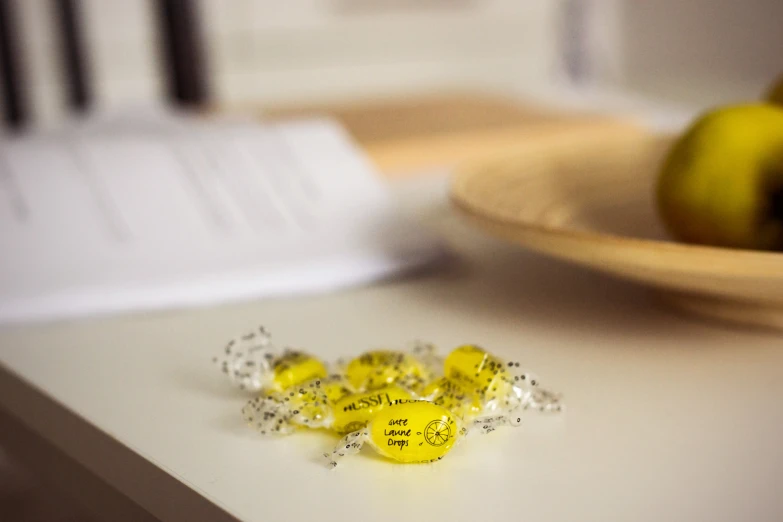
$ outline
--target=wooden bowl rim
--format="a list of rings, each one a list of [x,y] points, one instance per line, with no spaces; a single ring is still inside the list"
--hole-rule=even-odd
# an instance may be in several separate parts
[[[491,209],[481,206],[468,196],[465,187],[478,176],[487,177],[500,167],[507,173],[516,162],[519,169],[524,168],[524,158],[519,154],[469,164],[457,169],[452,178],[449,191],[449,199],[458,210],[493,227],[499,226],[517,235],[543,234],[571,242],[598,244],[605,247],[611,247],[637,253],[654,251],[658,255],[667,255],[673,263],[676,255],[682,262],[687,257],[694,259],[710,258],[713,264],[677,262],[678,271],[695,274],[728,275],[763,276],[783,278],[783,253],[718,247],[626,236],[593,230],[583,230],[549,225],[528,219],[505,216],[501,218],[494,214]],[[731,259],[731,264],[715,263],[716,259],[723,260]],[[518,174],[523,177],[531,174]]]

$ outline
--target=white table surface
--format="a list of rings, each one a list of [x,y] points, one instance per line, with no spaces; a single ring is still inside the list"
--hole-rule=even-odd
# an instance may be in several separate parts
[[[267,521],[426,520],[634,521],[768,521],[783,520],[783,337],[728,329],[679,317],[656,304],[646,290],[543,258],[479,235],[450,213],[437,187],[416,194],[432,196],[433,206],[424,205],[428,223],[443,232],[461,255],[461,261],[438,273],[322,296],[42,326],[0,330],[0,437],[49,480],[76,495],[107,520]],[[506,428],[464,443],[436,465],[395,465],[374,457],[367,449],[332,471],[322,468],[318,455],[334,446],[335,438],[312,433],[271,441],[258,438],[239,416],[245,398],[222,379],[209,360],[229,337],[261,322],[270,328],[278,341],[304,347],[327,359],[381,346],[397,347],[414,338],[430,339],[446,350],[464,342],[479,342],[504,357],[520,359],[549,386],[564,392],[568,410],[560,416],[529,415],[521,429]]]

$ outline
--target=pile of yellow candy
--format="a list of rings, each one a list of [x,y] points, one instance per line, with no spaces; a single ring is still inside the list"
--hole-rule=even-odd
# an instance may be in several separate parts
[[[242,410],[245,421],[264,436],[286,435],[301,429],[326,429],[343,436],[333,452],[324,454],[328,466],[335,467],[340,458],[359,451],[366,443],[383,456],[406,463],[439,461],[459,441],[472,432],[489,433],[499,426],[519,426],[523,410],[561,411],[560,396],[542,389],[534,376],[521,370],[518,362],[504,362],[476,345],[461,345],[442,359],[432,345],[418,343],[410,351],[376,350],[366,352],[348,361],[338,361],[331,367],[313,355],[291,349],[276,349],[264,327],[230,341],[215,361],[226,376],[240,387],[256,394]]]

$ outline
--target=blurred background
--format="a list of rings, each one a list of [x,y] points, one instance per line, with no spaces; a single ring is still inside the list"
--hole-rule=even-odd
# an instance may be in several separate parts
[[[701,106],[756,96],[770,83],[770,72],[781,68],[783,4],[776,0],[661,0],[654,2],[627,0],[332,0],[203,0],[195,3],[211,103],[224,108],[248,108],[460,90],[517,96],[559,87],[577,87],[677,104]],[[98,108],[160,101],[165,83],[159,41],[158,2],[138,0],[83,0],[76,2],[83,41],[85,69]],[[21,68],[32,119],[41,124],[53,124],[68,114],[63,104],[62,42],[56,30],[58,11],[53,0],[2,0],[14,8],[11,22],[20,42]]]
[[[207,110],[255,114],[295,112],[302,107],[461,93],[472,93],[530,104],[533,99],[564,106],[576,103],[583,108],[658,111],[681,110],[688,114],[719,103],[758,98],[783,68],[783,2],[777,0],[211,0],[166,2],[162,0],[0,0],[2,19],[3,112],[8,120],[21,119],[25,128],[45,128],[66,122],[76,107],[89,110],[111,110],[173,102]],[[0,453],[0,520],[85,520],[78,510],[18,469],[11,468]],[[190,53],[183,74],[194,82],[186,95],[174,93],[173,62],[165,40],[165,27],[188,26]],[[77,96],[68,65],[75,60],[82,73]],[[63,37],[63,27],[69,27],[76,36],[73,50]]]

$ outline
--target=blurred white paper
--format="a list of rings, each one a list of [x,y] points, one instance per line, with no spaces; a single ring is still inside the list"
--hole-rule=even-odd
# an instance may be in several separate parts
[[[322,291],[386,278],[436,260],[444,251],[436,239],[399,213],[385,185],[339,125],[329,121],[302,121],[279,124],[142,118],[136,122],[87,124],[60,132],[0,141],[0,322],[53,319],[92,314],[201,305],[277,295]]]

